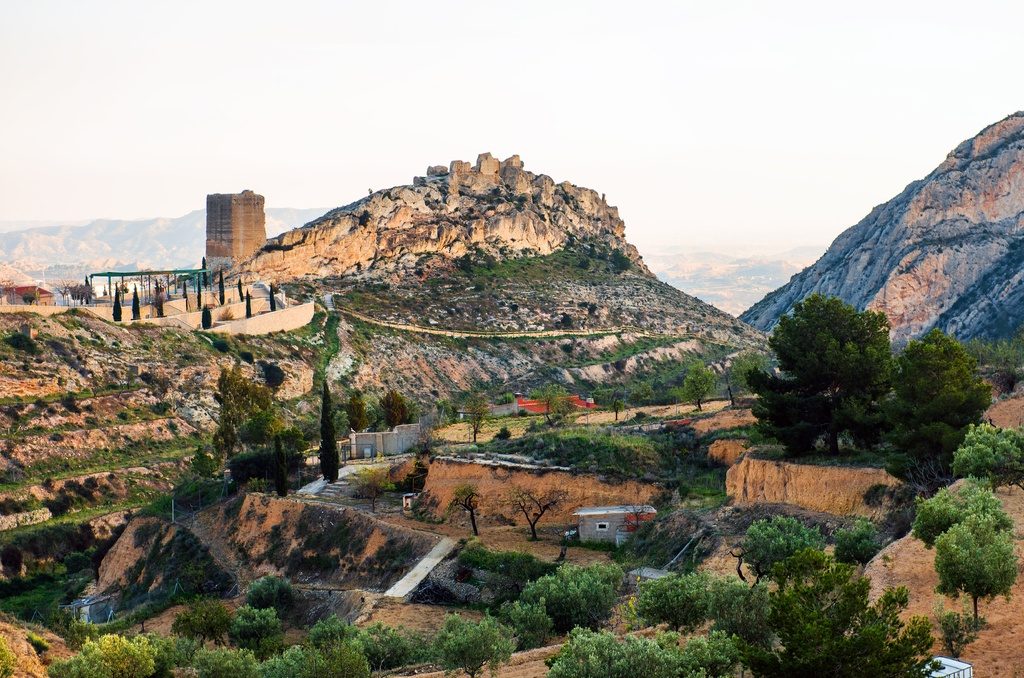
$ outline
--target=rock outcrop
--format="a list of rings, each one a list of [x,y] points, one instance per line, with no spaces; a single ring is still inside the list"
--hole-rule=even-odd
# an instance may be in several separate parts
[[[740,318],[760,329],[768,330],[798,302],[815,292],[839,297],[859,308],[884,311],[891,323],[893,340],[903,342],[937,327],[962,339],[1006,336],[1024,322],[1024,112],[1019,112],[987,128],[973,138],[962,143],[928,176],[911,184],[892,200],[873,209],[861,222],[842,233],[819,260],[745,312]]]
[[[422,256],[435,254],[454,259],[475,251],[500,259],[529,254],[550,254],[574,240],[597,242],[624,253],[637,267],[647,273],[635,248],[624,240],[624,224],[616,209],[595,191],[565,182],[556,184],[551,177],[526,171],[520,158],[514,155],[502,162],[485,152],[479,156],[475,165],[456,160],[448,166],[430,166],[424,176],[414,178],[413,184],[377,191],[356,202],[331,211],[311,223],[273,238],[240,268],[268,279],[284,280],[308,276],[320,277],[413,268]]]
[[[758,459],[748,455],[728,470],[726,477],[726,491],[736,504],[779,503],[794,505],[808,510],[840,515],[858,515],[875,518],[882,516],[888,507],[884,490],[898,487],[901,482],[882,469],[874,468],[822,466]],[[871,495],[878,493],[878,501],[871,500]],[[876,492],[879,487],[884,492]]]

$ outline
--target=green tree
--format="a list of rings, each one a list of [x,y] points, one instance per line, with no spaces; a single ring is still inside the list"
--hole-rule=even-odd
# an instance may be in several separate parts
[[[735,577],[713,578],[709,591],[709,617],[714,620],[712,630],[722,632],[730,636],[735,636],[750,644],[769,647],[773,639],[773,634],[767,623],[770,606],[768,595],[768,586],[763,584],[749,586]]]
[[[492,672],[508,661],[515,647],[509,630],[488,615],[478,622],[471,621],[456,614],[449,614],[435,640],[435,649],[441,665],[447,671],[464,671],[469,678],[477,678],[487,666]]]
[[[698,636],[690,639],[681,653],[681,676],[706,676],[710,678],[732,678],[735,674],[735,670],[741,659],[740,649],[735,638],[720,631],[713,631],[705,637]]]
[[[947,655],[954,658],[959,658],[968,645],[977,639],[979,629],[983,622],[976,622],[970,609],[964,600],[964,609],[960,612],[946,610],[941,603],[936,603],[935,610],[935,619],[941,635],[940,639],[944,650]]]
[[[10,648],[6,638],[0,636],[0,678],[11,678],[17,665],[17,657]]]
[[[380,672],[387,671],[431,659],[430,641],[420,634],[401,627],[395,628],[379,623],[374,623],[367,627],[359,630],[353,642],[366,657],[372,670]]]
[[[192,472],[197,476],[201,478],[211,478],[216,474],[219,469],[220,463],[210,452],[204,444],[198,444],[190,464]]]
[[[391,481],[389,468],[377,466],[360,469],[349,477],[357,496],[371,500],[371,512],[375,512],[376,506],[376,501],[386,493],[395,489],[395,483]]]
[[[707,620],[710,610],[710,577],[704,573],[693,573],[689,574],[673,574],[641,583],[636,601],[636,609],[641,618],[650,625],[665,623],[675,631],[691,632]]]
[[[170,631],[176,635],[197,640],[203,643],[209,641],[222,644],[230,628],[232,617],[231,611],[220,601],[208,598],[204,598],[192,602],[181,612],[175,618]]]
[[[1006,484],[1024,489],[1024,432],[1018,429],[1003,429],[987,424],[970,426],[962,443],[954,454],[952,471],[958,477],[972,477],[988,480],[993,489]]]
[[[272,396],[269,388],[254,382],[243,374],[240,368],[236,366],[222,370],[218,380],[218,388],[215,398],[220,405],[218,427],[213,436],[213,445],[218,454],[223,458],[230,458],[238,446],[240,429],[244,422],[262,412],[269,410],[272,405]]]
[[[903,622],[901,615],[908,607],[908,594],[905,588],[887,589],[875,603],[869,603],[870,580],[855,575],[853,566],[836,562],[833,558],[818,550],[806,549],[774,567],[772,577],[778,588],[769,593],[771,604],[768,623],[778,636],[778,642],[769,647],[740,642],[745,664],[758,677],[807,676],[828,676],[834,678],[858,678],[862,676],[925,677],[930,674],[932,638],[928,619],[917,615]]]
[[[476,486],[470,483],[462,483],[453,490],[452,498],[448,507],[449,512],[461,509],[467,512],[469,516],[473,533],[475,536],[479,535],[476,517],[476,513],[479,508],[480,496]]]
[[[390,389],[380,401],[380,406],[383,412],[386,426],[389,430],[399,425],[409,423],[410,415],[410,410],[408,402],[406,398],[396,390]]]
[[[306,648],[295,646],[289,648],[283,653],[267,660],[260,667],[261,678],[369,678],[371,674],[368,661],[356,645],[350,642],[340,642],[321,648]]]
[[[938,536],[935,541],[935,569],[939,576],[938,592],[950,596],[965,594],[971,598],[975,624],[979,623],[978,601],[1002,595],[1009,599],[1011,589],[1017,578],[1018,566],[1012,534],[1001,525],[996,517],[989,515],[971,514]]]
[[[274,450],[275,456],[274,475],[275,489],[278,496],[283,497],[287,496],[288,492],[288,461],[283,449],[280,435],[274,437]]]
[[[259,609],[247,605],[239,608],[236,612],[229,630],[229,635],[233,642],[241,648],[251,650],[260,660],[265,659],[279,650],[283,643],[283,636],[282,625],[274,608]]]
[[[550,425],[556,419],[562,417],[572,411],[573,407],[569,393],[562,385],[555,383],[551,383],[535,391],[531,394],[533,398],[543,404],[545,409],[544,414],[546,422]]]
[[[259,664],[253,652],[247,649],[237,650],[225,648],[206,649],[201,647],[196,653],[192,663],[198,674],[198,678],[260,678]]]
[[[238,302],[244,300],[245,296],[241,279],[239,278],[237,282]]]
[[[595,631],[584,628],[575,628],[569,635],[567,641],[552,662],[547,678],[660,678],[697,678],[681,672],[681,657],[678,649],[648,638],[628,636],[621,641],[613,634],[607,631]]]
[[[245,314],[247,319],[252,317],[251,294],[247,291],[245,295]]]
[[[121,322],[122,318],[122,307],[119,289],[115,289],[112,310],[112,319],[116,322]]]
[[[756,521],[749,526],[738,552],[734,551],[732,555],[738,559],[737,573],[742,580],[746,581],[741,567],[745,563],[754,571],[755,583],[759,583],[764,576],[770,574],[774,565],[805,549],[823,549],[824,539],[817,528],[808,528],[794,518],[786,516],[775,516],[770,519],[763,519]]]
[[[864,518],[858,518],[850,529],[842,528],[834,532],[835,546],[835,556],[838,561],[843,563],[866,565],[881,548],[877,529],[871,521]]]
[[[331,644],[350,640],[357,635],[358,629],[352,625],[333,614],[320,620],[310,628],[307,639],[310,644],[318,648],[325,647]]]
[[[535,491],[525,487],[514,485],[509,490],[506,501],[513,510],[523,514],[529,526],[531,534],[531,540],[536,541],[538,538],[536,526],[547,512],[564,503],[568,497],[567,491],[560,489],[552,489],[545,491]]]
[[[913,535],[924,542],[927,548],[931,548],[939,536],[972,515],[991,517],[998,530],[1005,531],[1012,529],[1013,522],[1003,509],[1000,501],[991,491],[979,482],[968,481],[965,485],[957,490],[944,488],[929,499],[916,499],[916,513],[912,528]]]
[[[546,612],[544,599],[531,603],[518,600],[511,602],[506,602],[501,609],[501,617],[504,623],[512,629],[517,640],[517,649],[526,650],[543,646],[553,633],[553,622]]]
[[[734,404],[734,396],[749,393],[751,389],[750,376],[755,373],[766,373],[770,365],[766,355],[752,351],[745,351],[732,358],[725,373],[726,383],[730,398],[730,402]]]
[[[632,404],[637,406],[647,404],[654,400],[655,395],[653,388],[649,382],[645,381],[638,381],[632,385],[629,391],[629,399]]]
[[[282,618],[291,609],[295,602],[295,594],[291,583],[285,578],[273,575],[267,575],[252,582],[248,588],[246,601],[248,606],[258,609],[274,609]]]
[[[349,424],[354,431],[358,432],[366,430],[370,425],[365,398],[361,393],[354,391],[350,395],[346,405],[346,411],[348,418]]]
[[[716,380],[714,372],[702,364],[694,364],[688,370],[682,386],[682,394],[685,402],[693,403],[698,411],[702,411],[702,404],[713,390]]]
[[[201,315],[201,325],[203,330],[209,330],[212,326],[212,314],[210,308],[206,307],[203,307]]]
[[[781,317],[769,341],[782,371],[781,377],[760,371],[750,374],[750,384],[759,397],[753,409],[763,433],[782,442],[791,454],[804,454],[812,451],[817,441],[824,439],[830,453],[839,454],[839,436],[847,431],[860,443],[871,444],[878,440],[883,421],[879,403],[890,387],[892,368],[888,321],[883,313],[870,311],[860,312],[840,300],[815,294],[796,304],[791,314]]]
[[[119,635],[103,635],[95,641],[87,641],[79,654],[65,661],[56,662],[49,667],[48,674],[54,678],[149,678],[155,674],[155,652],[147,637],[139,636],[129,639]]]
[[[223,271],[222,269],[219,273],[218,287],[219,299],[220,305],[224,305],[226,300],[224,278]]]
[[[618,421],[619,415],[625,407],[624,401],[620,398],[616,397],[611,400],[610,407],[614,413],[615,421]]]
[[[618,566],[597,564],[586,567],[564,564],[553,574],[543,576],[527,585],[519,599],[525,604],[536,603],[543,604],[558,633],[565,633],[576,627],[598,628],[609,616],[617,598],[617,592],[622,580],[623,572]]]
[[[277,311],[276,292],[275,287],[271,282],[269,289],[269,307],[271,312]]]
[[[911,341],[896,361],[893,395],[886,403],[886,413],[892,427],[889,437],[896,447],[918,460],[936,458],[948,468],[954,452],[963,440],[967,427],[980,421],[982,414],[991,402],[991,388],[976,375],[977,364],[960,343],[936,328],[919,340]]]
[[[322,386],[321,408],[320,415],[320,440],[319,459],[321,474],[328,483],[333,483],[337,481],[339,472],[339,454],[337,442],[337,436],[334,426],[333,405],[330,390],[326,380]]]
[[[478,391],[474,391],[467,395],[462,408],[465,416],[472,432],[473,442],[476,443],[478,435],[485,421],[490,414],[490,404],[485,394]]]
[[[139,320],[141,316],[140,304],[137,287],[133,287],[132,306],[132,320]]]

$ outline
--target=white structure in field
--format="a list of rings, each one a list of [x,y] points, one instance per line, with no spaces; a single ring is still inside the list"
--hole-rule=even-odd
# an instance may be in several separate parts
[[[931,678],[973,678],[973,669],[972,665],[962,660],[939,656],[934,658],[941,666],[930,674]]]

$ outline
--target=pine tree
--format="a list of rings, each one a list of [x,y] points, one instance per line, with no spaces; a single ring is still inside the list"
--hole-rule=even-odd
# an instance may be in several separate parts
[[[246,312],[246,318],[252,318],[251,300],[251,296],[247,291],[245,296]]]
[[[283,451],[280,436],[275,436],[274,445],[275,458],[274,475],[275,487],[277,494],[281,497],[285,497],[288,492],[288,473],[287,458]]]
[[[219,301],[220,305],[225,305],[225,289],[223,271],[222,269],[219,273],[219,285],[218,283],[219,291]]]
[[[140,304],[137,287],[133,287],[132,308],[132,320],[139,320],[141,316]]]
[[[113,305],[112,315],[114,322],[120,322],[122,319],[122,311],[120,297],[120,291],[117,289],[115,289]]]
[[[270,294],[269,303],[270,311],[272,312],[276,311],[275,288],[272,283],[270,286]]]
[[[320,426],[321,437],[319,457],[321,472],[326,482],[333,483],[338,479],[339,457],[336,434],[334,426],[333,407],[329,387],[325,380],[322,391],[321,418]]]

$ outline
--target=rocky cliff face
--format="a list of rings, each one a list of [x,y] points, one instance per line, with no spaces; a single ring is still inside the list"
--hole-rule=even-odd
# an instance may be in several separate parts
[[[839,236],[820,260],[745,312],[740,318],[760,329],[768,330],[797,302],[815,292],[838,296],[856,307],[883,311],[891,322],[893,339],[899,343],[936,327],[962,338],[1003,336],[1013,332],[1024,319],[1024,112],[1017,112],[959,145],[932,174],[907,186],[897,197],[873,209],[862,221]]]
[[[545,256],[576,240],[596,242],[621,251],[646,273],[637,250],[624,240],[624,224],[615,208],[594,191],[565,182],[557,184],[547,175],[528,173],[517,155],[501,161],[484,152],[473,166],[463,161],[428,168],[426,176],[414,178],[413,184],[377,191],[358,201],[331,211],[303,227],[269,240],[242,268],[267,278],[280,280],[308,276],[324,277],[414,268],[424,255],[441,255],[451,260],[476,251],[501,259],[528,254]]]

